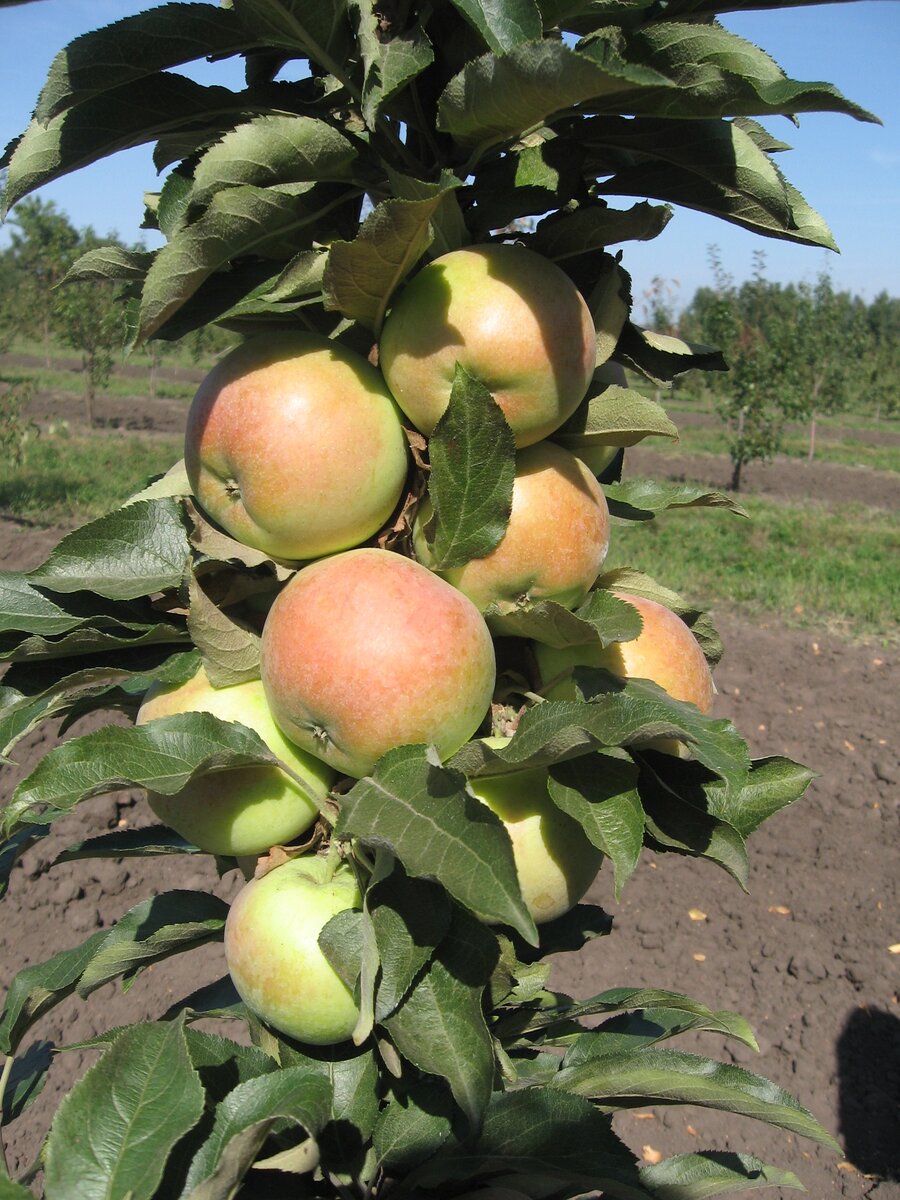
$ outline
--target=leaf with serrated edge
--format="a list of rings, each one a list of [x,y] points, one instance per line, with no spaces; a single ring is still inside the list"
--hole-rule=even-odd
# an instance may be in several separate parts
[[[656,601],[679,615],[689,627],[699,643],[709,664],[714,667],[721,659],[723,651],[721,639],[712,624],[708,614],[697,608],[678,594],[667,588],[643,573],[628,567],[621,567],[607,572],[597,579],[597,588],[606,588],[618,590]]]
[[[438,422],[429,443],[431,470],[428,488],[434,516],[426,531],[430,544],[429,568],[441,571],[487,555],[503,540],[509,522],[516,468],[514,437],[502,411],[485,386],[457,363],[447,409]]]
[[[499,55],[524,42],[539,39],[543,33],[541,13],[533,0],[452,0],[453,4],[485,40],[490,50]]]
[[[427,963],[450,926],[451,910],[446,894],[439,886],[426,880],[409,877],[398,862],[391,873],[369,888],[366,899],[373,926],[380,964],[380,974],[376,996],[375,1020],[381,1022],[395,1009],[412,986],[418,974]]]
[[[46,1200],[67,1200],[71,1197],[129,1196],[133,1200],[150,1200],[159,1184],[168,1155],[180,1138],[197,1123],[203,1111],[203,1089],[188,1056],[182,1023],[136,1025],[123,1032],[108,1051],[73,1087],[56,1113],[45,1150],[44,1177]]]
[[[748,518],[749,514],[731,495],[717,491],[710,491],[696,485],[672,483],[646,479],[630,479],[624,482],[603,485],[612,516],[633,520],[651,520],[657,513],[673,508],[697,507],[724,508],[739,516]]]
[[[203,586],[203,577],[192,574],[188,587],[190,607],[188,618],[188,629],[194,643],[201,652],[207,677],[213,687],[220,688],[258,679],[260,675],[260,635],[247,623],[216,604]]]
[[[658,206],[642,203],[624,211],[598,204],[551,216],[538,223],[532,240],[528,243],[531,248],[556,262],[624,241],[635,240],[645,241],[653,239],[663,231],[673,214],[667,205]]]
[[[657,1164],[641,1167],[641,1179],[659,1200],[706,1200],[711,1197],[769,1187],[788,1188],[805,1191],[805,1187],[793,1173],[764,1163],[752,1155],[729,1152],[707,1151],[674,1155]]]
[[[95,858],[114,858],[147,857],[178,854],[196,855],[204,852],[164,825],[152,825],[135,829],[129,828],[94,837],[75,843],[59,853],[53,861],[53,866],[67,862]]]
[[[326,308],[341,312],[345,317],[359,321],[378,335],[390,300],[399,285],[425,252],[432,240],[431,220],[441,205],[444,193],[440,192],[424,200],[385,200],[378,204],[364,221],[354,241],[332,241],[324,279]],[[459,185],[455,179],[449,189]]]
[[[208,1186],[217,1167],[233,1144],[242,1148],[229,1173],[230,1182],[236,1184],[249,1168],[258,1149],[276,1118],[285,1118],[314,1136],[326,1122],[330,1102],[330,1087],[322,1076],[304,1066],[293,1066],[249,1080],[236,1086],[216,1108],[215,1123],[208,1139],[193,1160],[187,1178],[185,1194],[198,1199],[220,1195]],[[250,1156],[242,1151],[252,1148]]]
[[[110,726],[71,740],[50,750],[26,779],[19,784],[3,813],[3,830],[10,833],[21,821],[35,820],[45,825],[84,799],[118,789],[139,786],[168,796],[179,792],[196,773],[260,763],[279,763],[254,731],[236,722],[226,722],[206,713],[185,713],[159,719],[139,727],[125,728]]]
[[[180,505],[173,498],[137,502],[99,518],[63,538],[42,565],[29,573],[30,583],[59,593],[87,590],[111,599],[122,600],[133,599],[180,585],[190,551]]]
[[[589,840],[611,860],[614,871],[616,900],[620,898],[622,887],[636,868],[643,844],[644,814],[637,786],[638,772],[630,760],[600,753],[553,765],[550,769],[548,788],[550,796],[556,806],[579,822]]]
[[[630,321],[625,324],[615,348],[617,359],[640,373],[657,385],[669,387],[676,376],[689,370],[724,371],[729,367],[720,351],[705,346],[693,345],[673,336],[658,334],[634,325]]]
[[[390,1097],[378,1120],[374,1132],[374,1145],[379,1164],[394,1173],[404,1172],[435,1153],[451,1135],[454,1109],[450,1096],[436,1081],[413,1078],[404,1090]]]
[[[678,430],[661,405],[632,389],[613,384],[599,384],[594,382],[589,389],[588,396],[566,423],[551,435],[551,439],[577,455],[580,449],[600,445],[631,446],[649,435],[678,439]]]
[[[745,1115],[809,1138],[835,1150],[840,1148],[834,1139],[799,1102],[775,1084],[742,1068],[679,1051],[648,1049],[595,1059],[576,1067],[562,1069],[554,1079],[551,1086],[616,1108],[660,1104],[694,1104]]]
[[[499,819],[467,791],[463,775],[434,763],[423,747],[407,746],[394,749],[380,759],[372,775],[360,780],[342,799],[335,830],[338,837],[355,837],[372,846],[387,849],[397,857],[410,875],[437,880],[462,904],[483,919],[511,924],[533,945],[538,936],[521,896],[508,834]]]
[[[566,1068],[606,1054],[632,1050],[652,1045],[689,1031],[713,1032],[737,1039],[755,1051],[759,1049],[752,1031],[746,1021],[737,1014],[722,1010],[706,1016],[663,1007],[650,1007],[615,1016],[593,1029],[577,1037],[567,1050],[563,1063]]]

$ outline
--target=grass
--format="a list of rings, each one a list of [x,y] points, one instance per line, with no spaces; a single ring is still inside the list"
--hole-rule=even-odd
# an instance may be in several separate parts
[[[80,372],[63,368],[46,368],[42,366],[17,365],[3,368],[3,379],[10,384],[30,382],[37,392],[70,394],[81,399],[84,395],[84,383]],[[146,377],[117,374],[114,370],[105,386],[98,390],[98,395],[124,398],[147,397],[149,390],[149,369]],[[174,380],[161,374],[156,383],[156,394],[158,398],[190,400],[196,391],[196,382]]]
[[[773,614],[785,624],[825,626],[846,636],[900,641],[900,532],[895,515],[857,505],[835,512],[816,504],[789,505],[743,497],[750,521],[716,510],[671,511],[646,524],[616,523],[606,567],[632,565],[694,601],[738,607],[747,612]]]
[[[19,467],[0,462],[0,512],[17,516],[41,525],[71,526],[89,521],[116,507],[146,483],[149,477],[163,473],[183,455],[183,441],[176,437],[125,437],[113,436],[73,437],[43,434],[27,443],[25,462]]]

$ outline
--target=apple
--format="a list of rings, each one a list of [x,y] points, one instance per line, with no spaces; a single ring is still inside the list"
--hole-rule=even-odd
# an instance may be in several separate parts
[[[596,360],[596,336],[590,312],[578,289],[559,267],[542,256],[517,245],[492,244],[457,249],[427,264],[399,294],[385,321],[380,339],[379,362],[388,386],[403,411],[422,433],[430,435],[448,404],[457,361],[488,388],[503,411],[521,449],[544,438],[566,420],[584,397]]]
[[[442,573],[443,578],[467,595],[482,612],[496,604],[500,615],[488,615],[488,623],[495,634],[504,633],[503,615],[526,601],[551,600],[572,609],[585,598],[598,575],[607,552],[609,540],[609,512],[603,490],[586,466],[561,446],[545,441],[517,453],[511,515],[503,541],[488,555]],[[414,527],[414,546],[418,559],[429,567],[432,560],[422,531],[430,515],[430,505],[426,502]]]
[[[362,906],[361,898],[353,871],[343,864],[336,869],[323,857],[304,856],[288,861],[242,887],[231,907],[225,924],[224,945],[228,971],[242,1000],[256,1015],[280,1032],[307,1044],[330,1045],[350,1039],[359,1015],[354,997],[324,955],[317,940],[323,927],[337,913]]]
[[[264,625],[261,648],[262,679],[273,717],[290,739],[345,774],[361,778],[385,752],[401,744],[434,743],[442,759],[451,756],[478,728],[490,705],[496,672],[493,642],[483,618],[471,600],[420,564],[389,551],[365,547],[321,560],[300,570],[279,594]]]
[[[281,559],[307,560],[355,546],[370,538],[387,520],[399,500],[407,476],[408,450],[399,412],[378,371],[358,355],[335,342],[313,333],[265,334],[237,346],[218,363],[200,385],[189,410],[185,441],[185,464],[193,494],[204,511],[238,541]]]
[[[516,870],[524,901],[536,924],[553,920],[570,910],[585,894],[601,867],[603,855],[590,841],[577,821],[556,807],[548,793],[548,770],[538,768],[469,780],[468,787],[504,824],[511,839]],[[484,738],[485,744],[496,750],[504,747],[511,739],[500,737]]]
[[[643,619],[642,631],[636,639],[603,647],[598,642],[558,649],[534,642],[534,649],[544,695],[549,699],[574,699],[576,694],[571,672],[576,666],[601,667],[623,679],[642,678],[655,682],[676,699],[694,704],[702,713],[708,713],[712,707],[714,687],[711,671],[701,648],[688,626],[674,612],[658,602],[614,589],[615,594],[635,607]],[[654,739],[653,748],[680,754],[679,744],[668,739]]]
[[[278,844],[288,843],[304,832],[318,817],[319,809],[292,778],[275,765],[261,764],[211,772],[193,779],[175,795],[147,794],[151,808],[163,822],[208,853],[239,856],[258,855]],[[312,794],[323,801],[336,775],[325,764],[291,744],[279,730],[269,710],[260,680],[219,688],[212,687],[202,666],[190,680],[178,686],[153,685],[148,691],[138,713],[137,724],[185,712],[207,712],[227,721],[238,721],[254,730],[277,757],[304,780]]]

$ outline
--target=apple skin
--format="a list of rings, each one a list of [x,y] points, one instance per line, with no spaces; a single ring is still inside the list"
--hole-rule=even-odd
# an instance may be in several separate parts
[[[185,442],[185,465],[193,493],[203,510],[237,540],[281,559],[307,560],[355,546],[370,538],[387,520],[399,500],[407,476],[408,450],[400,414],[378,371],[361,357],[331,340],[308,332],[261,335],[235,348],[209,373],[198,389],[188,413]]]
[[[469,789],[503,821],[511,840],[517,873],[524,901],[536,924],[551,921],[569,911],[585,894],[601,868],[603,855],[588,839],[578,822],[555,806],[549,795],[547,769],[537,768],[500,775],[469,780]],[[483,741],[493,749],[502,749],[511,739],[491,736]]]
[[[457,361],[488,388],[503,411],[520,449],[544,438],[565,421],[585,395],[596,362],[596,336],[589,308],[575,286],[560,268],[542,256],[519,246],[499,244],[468,247],[447,253],[424,267],[397,297],[383,326],[378,358],[388,386],[401,408],[420,431],[429,436],[448,404]]]
[[[170,796],[150,792],[147,797],[154,812],[166,824],[208,853],[233,856],[258,855],[276,845],[290,842],[306,830],[317,819],[319,810],[286,773],[273,765],[262,764],[207,773],[189,782],[180,792]],[[269,710],[260,680],[219,688],[212,687],[202,667],[188,682],[177,686],[154,685],[148,690],[137,717],[137,724],[185,712],[208,712],[226,721],[238,721],[254,730],[278,758],[305,780],[313,794],[324,800],[336,774],[319,760],[292,745],[279,730]]]
[[[566,450],[546,440],[517,453],[510,521],[501,543],[488,555],[442,573],[442,577],[469,597],[482,612],[496,604],[501,615],[486,618],[494,634],[504,633],[503,613],[513,610],[525,600],[551,600],[572,609],[585,598],[599,573],[609,546],[609,509],[602,489],[586,466]],[[420,562],[429,567],[431,557],[422,531],[431,513],[427,502],[414,526],[414,547]]]
[[[570,673],[575,666],[600,667],[623,679],[642,678],[655,682],[676,699],[694,704],[701,712],[708,713],[712,707],[714,687],[711,671],[699,644],[687,625],[673,612],[658,602],[614,589],[614,594],[638,609],[643,621],[642,631],[636,639],[603,648],[597,643],[557,649],[537,643],[533,644],[542,686],[566,673],[559,681],[543,688],[544,695],[551,700],[575,699],[576,693]],[[650,744],[652,748],[679,754],[685,753],[680,742],[669,739],[654,739]]]
[[[289,861],[244,886],[229,909],[224,936],[226,962],[235,987],[246,1005],[273,1028],[302,1042],[314,1045],[330,1045],[350,1039],[359,1015],[353,995],[331,966],[318,944],[319,931],[336,913],[361,906],[361,898],[352,869],[340,866],[332,875],[332,866],[322,857],[304,856]]]
[[[469,599],[420,564],[390,551],[363,547],[311,564],[297,573],[276,599],[264,626],[261,649],[262,678],[272,715],[289,738],[345,774],[361,778],[384,753],[398,745],[434,743],[442,759],[450,756],[474,734],[490,706],[496,672],[493,643],[484,619]]]

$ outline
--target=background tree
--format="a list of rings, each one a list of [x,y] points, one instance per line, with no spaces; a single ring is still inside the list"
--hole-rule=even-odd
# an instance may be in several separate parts
[[[11,230],[9,256],[16,277],[16,302],[20,329],[24,329],[43,342],[46,368],[50,368],[50,351],[56,295],[55,290],[81,250],[79,235],[65,214],[61,213],[53,202],[29,196],[16,209],[10,221]]]

